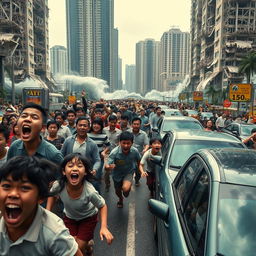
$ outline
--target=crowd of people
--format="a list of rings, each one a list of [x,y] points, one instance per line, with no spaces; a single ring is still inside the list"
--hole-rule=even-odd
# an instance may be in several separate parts
[[[33,103],[7,107],[0,126],[0,210],[2,216],[0,220],[0,255],[13,255],[20,250],[38,255],[93,255],[93,237],[99,213],[101,221],[100,236],[102,241],[104,237],[109,245],[114,238],[107,226],[107,206],[102,195],[102,189],[108,192],[111,185],[111,175],[117,199],[117,208],[124,208],[124,199],[128,197],[134,180],[135,186],[140,186],[140,178],[146,178],[151,197],[154,193],[155,177],[155,167],[151,159],[157,156],[161,156],[162,141],[155,132],[159,120],[166,114],[157,103],[148,101],[106,101],[102,99],[97,102],[87,101],[83,90],[81,100],[73,105],[65,104],[62,109],[49,113],[39,105]],[[206,131],[221,130],[231,120],[224,115],[217,116],[215,112],[213,117],[209,120],[200,120],[204,126]],[[186,116],[185,110],[190,106],[180,103],[170,103],[168,107],[180,109]],[[255,130],[253,134],[245,143],[249,144],[256,141]]]

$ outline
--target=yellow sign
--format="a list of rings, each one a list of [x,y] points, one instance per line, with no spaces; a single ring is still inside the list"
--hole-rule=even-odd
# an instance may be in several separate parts
[[[179,100],[185,100],[186,98],[186,93],[180,93],[179,96]]]
[[[41,91],[39,90],[29,90],[28,92],[27,90],[27,95],[34,96],[40,96]]]
[[[251,100],[252,90],[252,85],[250,84],[230,84],[229,91],[229,95],[230,101],[241,102],[247,102]]]
[[[201,91],[194,91],[193,94],[193,101],[203,101],[203,92]]]
[[[70,104],[75,104],[76,102],[76,96],[68,96],[69,105]]]

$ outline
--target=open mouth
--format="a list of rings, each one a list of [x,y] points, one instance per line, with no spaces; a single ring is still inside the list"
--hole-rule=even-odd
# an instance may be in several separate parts
[[[22,133],[25,135],[29,135],[31,132],[31,127],[27,125],[23,125],[25,126],[22,126]]]
[[[9,220],[14,220],[18,219],[18,218],[22,212],[21,206],[20,208],[18,205],[8,204],[7,206],[6,204],[5,210],[6,208],[6,213]]]
[[[73,181],[77,181],[79,177],[80,176],[76,173],[72,173],[74,174],[71,174],[71,180]]]

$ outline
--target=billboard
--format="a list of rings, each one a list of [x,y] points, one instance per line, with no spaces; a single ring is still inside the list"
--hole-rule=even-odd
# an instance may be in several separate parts
[[[201,91],[194,91],[193,94],[193,101],[203,101],[203,92]]]

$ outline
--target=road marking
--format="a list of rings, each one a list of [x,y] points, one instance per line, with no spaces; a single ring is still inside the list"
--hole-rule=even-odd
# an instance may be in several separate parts
[[[131,202],[130,204],[129,202],[129,210],[128,219],[127,236],[126,252],[126,256],[134,256],[135,254],[135,202]]]

